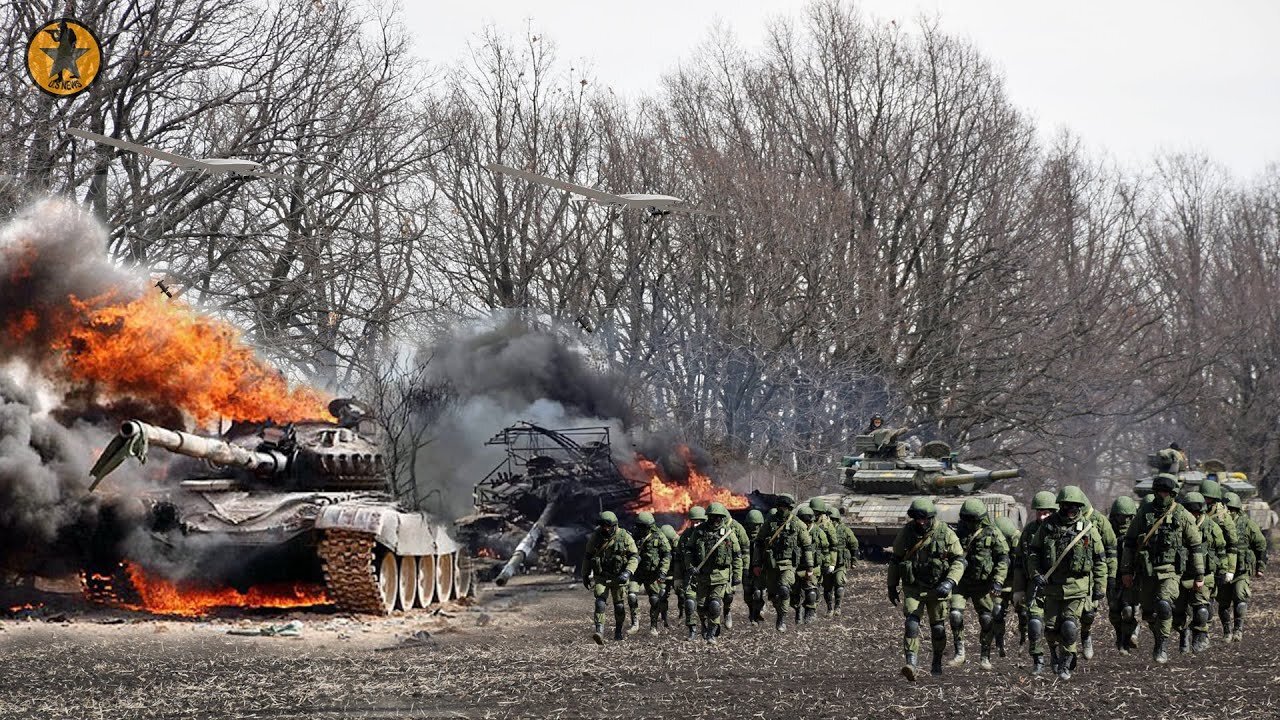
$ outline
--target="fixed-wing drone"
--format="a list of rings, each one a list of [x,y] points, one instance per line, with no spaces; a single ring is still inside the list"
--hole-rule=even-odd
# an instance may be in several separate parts
[[[721,211],[696,205],[681,198],[667,195],[638,193],[624,194],[613,194],[495,163],[490,163],[486,166],[492,171],[517,177],[535,183],[583,196],[599,204],[614,207],[645,209],[655,216],[678,212],[715,216],[724,215]]]
[[[230,172],[242,175],[270,178],[284,178],[288,176],[261,170],[261,164],[251,160],[231,158],[190,158],[130,142],[75,128],[70,128],[66,131],[73,136],[159,159],[185,169],[190,169],[212,174],[222,174]]]

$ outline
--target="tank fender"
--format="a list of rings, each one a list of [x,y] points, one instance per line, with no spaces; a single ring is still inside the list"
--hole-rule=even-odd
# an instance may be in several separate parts
[[[340,504],[324,507],[316,521],[316,528],[324,530],[346,530],[374,535],[380,544],[399,552],[398,513],[389,508],[362,506],[344,506]]]

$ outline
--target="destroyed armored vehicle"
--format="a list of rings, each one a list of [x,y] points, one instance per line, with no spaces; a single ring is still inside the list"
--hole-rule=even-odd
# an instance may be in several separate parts
[[[426,514],[408,510],[392,498],[381,448],[360,432],[363,410],[353,401],[342,399],[329,404],[337,422],[300,422],[281,427],[268,426],[227,439],[205,437],[132,421],[126,422],[92,469],[95,485],[129,456],[145,462],[154,447],[204,462],[196,463],[179,458],[169,462],[161,491],[132,492],[124,485],[106,503],[121,538],[94,546],[106,549],[85,571],[85,587],[92,600],[129,603],[132,584],[124,563],[183,569],[179,581],[245,589],[262,582],[308,582],[323,584],[328,599],[340,610],[380,615],[454,599],[467,592],[471,577],[459,567],[459,546],[441,522]]]
[[[891,546],[896,534],[908,520],[907,510],[915,498],[928,497],[936,504],[939,519],[954,525],[958,523],[960,507],[966,499],[977,498],[985,503],[992,519],[1005,516],[1020,527],[1026,522],[1027,509],[1010,495],[983,491],[995,481],[1020,477],[1021,470],[990,470],[960,461],[947,443],[937,441],[925,443],[918,454],[912,452],[906,443],[899,440],[907,429],[880,428],[871,433],[854,437],[856,455],[844,456],[839,473],[844,491],[821,496],[828,504],[842,507],[844,522],[852,527],[864,548],[882,550]]]
[[[1246,473],[1229,471],[1225,463],[1216,459],[1209,459],[1191,466],[1180,452],[1171,448],[1147,455],[1147,464],[1157,473],[1175,474],[1180,483],[1179,493],[1197,491],[1204,480],[1214,480],[1221,485],[1223,492],[1234,492],[1241,498],[1243,509],[1258,525],[1263,532],[1270,535],[1280,527],[1280,519],[1270,505],[1258,495],[1257,487],[1249,482]],[[1151,493],[1154,476],[1138,480],[1134,487],[1134,494],[1140,499]]]

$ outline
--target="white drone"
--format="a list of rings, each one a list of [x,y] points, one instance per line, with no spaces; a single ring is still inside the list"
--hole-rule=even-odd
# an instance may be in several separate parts
[[[495,163],[489,163],[486,167],[492,171],[517,177],[538,184],[562,190],[585,197],[599,204],[612,207],[645,209],[655,216],[678,212],[715,216],[724,215],[721,211],[696,205],[681,198],[668,195],[639,193],[613,194],[576,184]]]
[[[248,176],[284,179],[288,176],[261,170],[261,164],[247,159],[225,158],[192,158],[171,153],[130,142],[75,128],[70,128],[66,131],[73,136],[159,159],[181,168],[200,171],[211,174],[224,174],[229,172]]]

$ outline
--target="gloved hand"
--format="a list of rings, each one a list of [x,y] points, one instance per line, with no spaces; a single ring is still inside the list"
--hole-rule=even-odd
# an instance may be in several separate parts
[[[934,591],[936,597],[940,599],[946,598],[950,596],[956,584],[952,580],[948,578],[937,585]]]
[[[1032,587],[1039,587],[1043,588],[1047,583],[1047,579],[1044,575],[1036,574],[1032,580]]]
[[[1026,595],[1025,591],[1018,590],[1012,593],[1012,600],[1015,605],[1022,605],[1025,603]]]
[[[618,575],[618,581],[620,584],[624,584],[628,583],[631,577],[630,571],[624,570]]]
[[[825,569],[825,573],[828,574],[833,574],[835,570],[835,566],[833,565],[828,565]]]
[[[592,583],[590,574],[583,574],[583,584],[586,589],[592,589]]]
[[[1132,587],[1134,580],[1134,576],[1130,574],[1126,574],[1121,576],[1121,583],[1124,588],[1128,589]]]
[[[762,574],[762,568],[758,566],[756,567],[752,567],[751,570],[753,576],[758,577]]]
[[[996,581],[992,581],[992,585],[991,592],[992,595],[1000,595],[1003,591],[1003,587],[1001,583]]]
[[[888,598],[891,604],[896,607],[900,601],[900,597],[899,588],[896,586],[892,586],[888,588]]]
[[[1225,583],[1229,583],[1233,582],[1236,573],[1228,572],[1225,575]]]
[[[1092,594],[1092,600],[1095,602],[1101,602],[1105,597],[1105,591],[1099,587],[1094,587]]]

